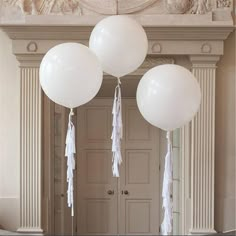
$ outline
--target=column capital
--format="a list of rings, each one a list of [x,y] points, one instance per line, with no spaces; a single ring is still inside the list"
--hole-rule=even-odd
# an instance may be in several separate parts
[[[40,66],[41,61],[43,57],[43,55],[39,54],[38,55],[32,54],[17,54],[16,57],[20,64],[19,65],[20,68],[39,68]]]
[[[191,55],[190,54],[189,59],[192,64],[192,68],[216,68],[216,65],[220,59],[220,56],[218,55]]]

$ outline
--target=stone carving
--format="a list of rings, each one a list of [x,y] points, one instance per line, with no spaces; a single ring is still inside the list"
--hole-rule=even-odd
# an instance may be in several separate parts
[[[118,13],[121,14],[127,14],[136,12],[141,11],[151,6],[158,1],[161,1],[159,0],[128,0],[130,1],[124,0],[117,0],[118,6],[117,4],[118,9]]]
[[[166,0],[165,2],[165,6],[168,13],[175,14],[183,14],[187,12],[193,5],[194,1],[192,0]]]
[[[153,44],[151,49],[152,53],[161,53],[162,49],[162,47],[160,43],[155,43]]]
[[[84,9],[85,14],[90,14],[92,12],[105,15],[122,14],[128,14],[143,11],[150,8],[157,9],[157,3],[159,8],[163,8],[163,13],[172,14],[204,14],[211,10],[211,0],[2,0],[5,7],[12,6],[16,6],[20,9],[23,14],[28,15],[47,15],[52,14],[63,15],[68,14],[77,15],[81,15]],[[230,0],[218,0],[216,4],[220,7],[230,6]]]
[[[197,0],[197,1],[195,0],[193,4],[193,6],[190,10],[190,13],[195,14],[205,14],[210,11],[211,11],[211,5],[210,0]]]
[[[231,7],[231,0],[217,0],[217,8],[227,8]]]
[[[27,46],[27,51],[30,52],[37,52],[38,48],[38,47],[36,42],[31,42],[33,41],[29,42],[29,44]]]
[[[165,6],[168,13],[173,14],[183,14],[187,13],[196,14],[204,14],[210,11],[211,9],[211,5],[210,0],[165,0]]]
[[[23,14],[28,15],[34,15],[41,14],[39,15],[58,14],[62,14],[60,15],[68,14],[81,15],[81,8],[80,8],[78,0],[3,0],[3,4],[6,6],[8,5],[15,6],[19,7]]]
[[[211,45],[207,43],[204,43],[201,48],[201,52],[204,53],[210,53],[212,48],[211,49]]]
[[[113,15],[118,13],[118,4],[117,0],[77,0],[82,8],[82,9],[89,10],[89,11],[104,15]],[[128,2],[131,0],[127,1]]]

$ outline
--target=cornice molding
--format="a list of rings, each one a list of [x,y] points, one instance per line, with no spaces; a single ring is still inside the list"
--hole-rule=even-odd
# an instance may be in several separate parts
[[[91,32],[93,28],[92,26],[48,26],[26,25],[0,25],[0,26],[7,34],[11,39],[18,40],[31,40],[35,39],[40,40],[88,40]],[[234,29],[234,26],[156,26],[151,27],[151,26],[144,27],[147,34],[149,40],[213,40],[225,40],[228,36]]]
[[[155,26],[157,27],[144,27],[147,33],[149,44],[148,54],[151,55],[161,56],[170,55],[202,55],[206,56],[211,55],[223,55],[223,42],[234,29],[232,26],[208,27],[202,27],[198,26],[192,27],[175,26],[161,27]],[[29,65],[34,64],[34,60],[39,60],[49,49],[58,44],[66,42],[78,42],[87,45],[92,28],[91,26],[46,26],[4,25],[2,28],[12,40],[12,49],[17,58],[20,62],[24,61]]]
[[[213,12],[201,15],[195,14],[168,14],[162,15],[158,14],[146,15],[130,15],[142,24],[147,34],[149,45],[148,54],[157,56],[186,55],[223,55],[223,42],[234,29],[234,26],[231,19],[227,16],[220,21],[214,21]],[[34,59],[40,58],[52,47],[58,44],[66,42],[78,42],[87,45],[92,29],[96,23],[106,16],[103,15],[77,16],[56,16],[48,15],[40,16],[34,15],[25,16],[23,23],[12,22],[7,24],[0,24],[0,28],[5,31],[13,43],[13,52],[17,57],[20,62],[24,62],[28,65],[34,64]]]

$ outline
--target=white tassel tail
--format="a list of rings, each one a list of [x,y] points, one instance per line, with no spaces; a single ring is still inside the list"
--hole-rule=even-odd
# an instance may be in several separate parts
[[[119,177],[119,168],[118,166],[122,163],[121,146],[121,140],[123,135],[122,113],[121,94],[121,89],[120,85],[121,83],[119,77],[118,80],[118,84],[115,89],[114,99],[112,112],[113,116],[113,121],[112,125],[113,127],[111,139],[112,139],[112,161],[113,163],[112,168],[113,176],[115,177]]]
[[[71,207],[71,216],[74,216],[74,200],[73,193],[74,189],[73,184],[73,171],[75,168],[75,163],[74,154],[76,153],[75,144],[75,129],[74,125],[72,121],[72,116],[74,115],[73,110],[72,108],[69,115],[68,129],[67,132],[66,141],[65,156],[67,156],[67,181],[68,185],[67,194],[67,199],[68,207]]]
[[[172,151],[171,136],[169,130],[167,133],[168,150],[165,159],[165,165],[163,181],[163,187],[162,194],[163,202],[164,214],[164,218],[161,227],[162,231],[162,235],[167,235],[171,233],[172,232],[173,208],[173,204],[171,194],[171,187],[173,180],[173,170]]]

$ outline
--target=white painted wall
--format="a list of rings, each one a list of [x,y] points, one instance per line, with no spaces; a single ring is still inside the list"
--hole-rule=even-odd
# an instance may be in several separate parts
[[[12,230],[16,230],[19,225],[18,219],[19,219],[19,189],[20,153],[20,147],[19,143],[20,131],[20,86],[18,74],[18,64],[11,50],[11,42],[5,34],[0,31],[0,109],[1,113],[0,118],[0,223],[1,227]]]
[[[215,222],[217,231],[224,231],[236,229],[236,220],[235,215],[236,210],[235,206],[236,202],[235,194],[236,188],[236,174],[235,161],[236,157],[235,150],[235,78],[236,74],[235,53],[236,34],[234,31],[225,42],[224,55],[218,65],[216,83],[216,145],[215,154],[216,158],[215,185]]]

